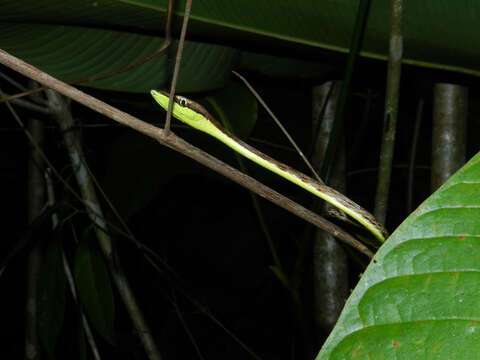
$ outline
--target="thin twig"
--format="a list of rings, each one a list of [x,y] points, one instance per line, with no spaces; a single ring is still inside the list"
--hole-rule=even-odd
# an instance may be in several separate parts
[[[388,203],[392,168],[398,111],[401,71],[401,65],[403,54],[403,36],[402,32],[403,12],[403,0],[391,0],[391,21],[390,38],[389,55],[387,79],[383,134],[379,165],[378,181],[375,199],[375,206],[374,215],[380,223],[385,223]]]
[[[272,118],[284,134],[308,167],[319,183],[324,184],[324,183],[302,151],[279,120],[260,96],[249,82],[241,75],[235,71],[231,72],[236,75],[240,80],[242,80],[247,87]]]
[[[412,210],[413,206],[413,195],[414,179],[415,165],[416,151],[418,143],[421,122],[422,122],[424,102],[424,98],[421,98],[418,103],[414,129],[413,131],[412,144],[409,162],[408,167],[408,174],[407,197],[407,213],[410,214]]]
[[[200,360],[205,360],[205,357],[203,356],[198,344],[185,319],[182,314],[182,312],[178,305],[178,304],[174,296],[170,299],[176,313],[184,329],[194,348]]]
[[[13,99],[11,102],[16,105],[35,112],[47,115],[51,114],[51,110],[47,108],[24,99],[18,99]],[[9,97],[9,95],[5,93],[3,93],[4,94],[3,96]]]
[[[162,144],[189,157],[247,188],[318,227],[322,228],[369,257],[373,257],[373,253],[363,244],[337,226],[289,199],[252,178],[242,173],[176,136],[172,133],[166,138],[163,130],[117,109],[65,83],[60,81],[32,66],[0,49],[0,63],[59,92],[83,105],[120,123],[136,130],[141,133],[153,138]]]
[[[7,75],[1,72],[0,73],[0,77],[21,91],[27,91],[27,88],[25,87],[21,84]]]
[[[65,83],[69,84],[79,84],[107,78],[111,77],[118,74],[126,72],[138,67],[151,60],[161,53],[170,45],[172,41],[171,36],[171,25],[173,14],[173,0],[169,0],[167,10],[167,18],[165,28],[165,38],[161,46],[154,52],[146,57],[141,59],[133,64],[128,65],[120,69],[104,74],[96,76],[92,76],[85,78],[69,81]],[[45,90],[49,87],[43,86],[27,91],[17,94],[6,97],[0,98],[0,103],[8,101],[36,93]]]
[[[187,27],[191,9],[192,0],[187,0],[185,7],[184,17],[176,56],[176,60],[174,68],[170,90],[169,101],[166,120],[164,130],[166,136],[168,136],[170,132],[171,118],[173,106],[177,80],[182,57],[185,39]]]

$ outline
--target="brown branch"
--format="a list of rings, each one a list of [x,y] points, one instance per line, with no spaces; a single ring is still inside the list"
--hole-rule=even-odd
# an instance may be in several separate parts
[[[239,184],[322,229],[330,233],[345,243],[353,247],[372,259],[373,254],[367,247],[337,226],[318,215],[285,197],[277,192],[199,149],[190,144],[172,133],[167,137],[163,130],[119,110],[69,85],[56,79],[34,67],[0,49],[0,63],[66,96],[91,109],[157,140],[160,143],[186,155]]]
[[[173,0],[169,0],[167,10],[167,17],[165,27],[165,38],[161,46],[154,52],[146,57],[141,59],[133,64],[128,65],[122,68],[102,75],[92,76],[85,78],[73,80],[66,82],[68,84],[79,84],[107,78],[121,73],[126,72],[138,67],[151,60],[166,49],[170,45],[172,40],[171,35],[171,25],[173,13]],[[43,86],[20,93],[6,97],[0,98],[0,103],[13,100],[19,98],[39,92],[47,89],[47,86]]]
[[[165,136],[169,135],[171,123],[171,118],[173,106],[175,91],[181,62],[188,23],[189,18],[191,9],[192,0],[187,0],[185,7],[184,17],[181,32],[176,56],[176,60],[174,68],[170,90],[169,101],[166,120],[164,128]]]

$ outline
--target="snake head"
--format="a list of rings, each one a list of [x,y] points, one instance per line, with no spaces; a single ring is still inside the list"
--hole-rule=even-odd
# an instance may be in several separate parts
[[[218,123],[216,121],[203,106],[185,97],[178,95],[174,95],[174,104],[172,109],[172,113],[174,117],[190,126],[199,130],[210,134],[213,129],[218,127]],[[167,92],[160,90],[151,90],[151,94],[158,104],[168,111],[169,95]]]

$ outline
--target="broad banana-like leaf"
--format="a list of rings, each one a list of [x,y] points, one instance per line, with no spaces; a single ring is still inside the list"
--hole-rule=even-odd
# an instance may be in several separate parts
[[[336,359],[439,359],[471,360],[480,358],[480,153],[475,156],[403,222],[378,251],[348,300],[337,324],[318,355],[317,360]]]
[[[163,44],[163,38],[118,31],[79,27],[37,24],[4,24],[0,23],[0,48],[30,63],[44,71],[64,81],[76,80],[110,73],[132,64],[150,55]],[[194,42],[186,42],[184,50],[184,60],[181,64],[178,86],[180,92],[204,91],[222,87],[229,80],[231,67],[239,61],[239,51],[228,47]],[[103,89],[134,92],[146,92],[153,88],[167,88],[174,63],[176,42],[172,47],[152,60],[134,69],[100,80],[82,83],[84,85]]]
[[[1,0],[0,5],[0,47],[63,80],[77,79],[111,72],[144,58],[161,45],[168,0],[98,0],[94,1],[74,0],[44,0],[40,3],[33,0]],[[308,54],[323,55],[325,50],[344,53],[348,51],[359,1],[341,0],[303,1],[293,0],[200,0],[193,3],[188,38],[203,42],[187,42],[178,90],[182,92],[209,90],[221,87],[228,81],[231,68],[238,65],[240,50],[265,50],[287,57],[297,57],[300,45],[304,57]],[[479,38],[480,2],[468,0],[445,1],[433,0],[405,1],[404,30],[404,62],[411,64],[480,75],[478,63],[480,47],[472,46]],[[170,51],[132,71],[85,85],[114,90],[141,92],[166,85],[174,59]],[[385,60],[388,50],[390,1],[372,0],[361,55],[372,58]],[[243,64],[248,68],[271,72],[272,66],[277,74],[301,72],[302,77],[308,76],[306,69],[313,74],[322,73],[322,68],[314,63],[292,64],[291,60],[284,62],[272,61],[242,51]],[[174,30],[178,35],[186,0],[175,0],[176,19]]]

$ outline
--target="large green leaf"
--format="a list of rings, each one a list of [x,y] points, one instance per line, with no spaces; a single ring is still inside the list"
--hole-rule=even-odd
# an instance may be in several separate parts
[[[72,26],[17,24],[0,24],[0,47],[52,75],[65,81],[84,78],[107,73],[120,69],[148,56],[161,46],[163,39],[158,37],[134,34],[125,32]],[[181,65],[178,83],[178,91],[187,92],[213,89],[223,86],[230,77],[230,69],[239,59],[239,51],[227,47],[191,42],[187,42],[184,49],[184,60]],[[153,88],[164,88],[168,86],[173,63],[169,58],[169,52],[161,54],[154,59],[133,70],[104,79],[84,84],[84,85],[113,90],[136,92],[146,92]],[[174,54],[170,58],[175,56],[176,45],[168,50]]]
[[[192,9],[192,19],[204,25],[196,27],[201,35],[218,37],[211,27],[219,27],[267,37],[324,49],[345,52],[349,49],[351,34],[359,1],[343,0],[305,1],[291,0],[210,0],[196,2]],[[480,5],[479,1],[463,0],[451,1],[423,0],[406,2],[404,19],[405,62],[417,65],[455,70],[480,75],[477,58],[480,54],[480,48],[470,46],[479,37]],[[372,0],[370,12],[365,34],[362,54],[367,57],[385,59],[388,52],[388,44],[390,13],[390,1],[380,0]],[[122,0],[123,2],[148,7],[164,12],[166,7],[167,0]],[[180,0],[178,8],[183,9],[186,0]],[[224,35],[232,35],[227,30]]]
[[[45,0],[40,3],[33,0],[1,0],[0,5],[0,47],[5,49],[59,78],[68,80],[106,73],[124,67],[150,54],[160,46],[165,22],[167,0],[99,0],[91,2],[80,0]],[[314,49],[347,53],[358,3],[350,0],[301,1],[295,0],[210,0],[194,2],[188,34],[188,39],[200,39],[210,44],[187,42],[178,91],[182,92],[207,90],[222,87],[239,58],[238,43],[245,49],[265,49],[292,57],[298,55],[297,45],[301,44],[305,54],[320,53]],[[479,36],[480,2],[468,0],[449,1],[424,0],[407,2],[405,6],[405,63],[452,70],[479,75],[478,59],[480,55],[480,47],[471,46]],[[169,63],[165,54],[133,71],[86,85],[107,89],[141,92],[157,87],[165,87],[171,71],[174,51],[169,49]],[[361,54],[370,58],[385,59],[388,47],[390,1],[372,0],[371,8]],[[261,71],[275,67],[277,73],[319,74],[323,71],[315,63],[290,65],[286,62],[265,65],[265,60],[246,52],[242,58],[249,69],[257,67]],[[185,0],[176,0],[176,14],[182,17]],[[177,16],[174,29],[178,32],[181,19]]]
[[[309,47],[344,52],[348,51],[358,1],[344,0],[305,1],[291,0],[209,0],[193,2],[189,34],[212,42],[233,44],[232,39],[241,40],[242,44],[267,45],[271,48],[285,49],[286,44],[301,44]],[[472,45],[479,36],[480,2],[468,0],[444,1],[434,0],[405,2],[405,62],[419,65],[449,69],[480,75],[477,59],[480,54],[480,48]],[[30,0],[3,0],[0,5],[0,22],[47,23],[116,29],[125,29],[142,33],[146,31],[159,33],[163,30],[167,0],[99,0],[92,2],[80,0],[46,0],[41,2]],[[388,49],[390,2],[383,0],[372,0],[362,54],[369,57],[385,59]],[[176,0],[176,14],[182,16],[185,0]],[[180,23],[177,18],[177,30]]]
[[[335,328],[322,349],[317,359],[464,359],[480,359],[480,234],[480,152],[407,218],[379,250],[350,297]]]

